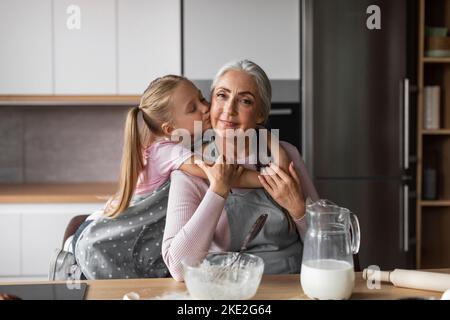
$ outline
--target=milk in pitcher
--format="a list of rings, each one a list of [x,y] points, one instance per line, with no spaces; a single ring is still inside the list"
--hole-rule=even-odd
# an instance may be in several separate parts
[[[354,286],[355,276],[353,267],[349,262],[330,259],[325,259],[321,260],[313,260],[307,261],[302,264],[301,275],[301,283],[304,293],[310,298],[324,300],[340,300],[350,298]]]

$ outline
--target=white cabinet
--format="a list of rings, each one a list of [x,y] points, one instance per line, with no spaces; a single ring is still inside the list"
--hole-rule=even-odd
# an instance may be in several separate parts
[[[54,212],[55,207],[51,210],[46,211],[50,213],[40,212],[30,212],[22,214],[22,252],[21,256],[22,266],[22,270],[21,275],[26,276],[45,275],[48,271],[50,259],[55,248],[62,248],[62,241],[65,229],[73,216],[78,214],[71,212],[67,212],[67,209],[59,212]]]
[[[56,1],[48,0],[31,1],[25,0],[0,0],[0,94],[11,94],[15,95],[28,94],[87,95],[141,94],[153,78],[170,73],[181,74],[181,17],[179,0],[60,0]]]
[[[118,0],[118,82],[118,94],[136,94],[140,95],[154,78],[167,74],[181,74],[180,0]]]
[[[268,0],[264,1],[256,0],[190,0],[185,2],[184,30],[185,75],[192,79],[212,79],[220,67],[228,61],[246,58],[251,59],[262,67],[271,79],[300,79],[300,9],[298,0]]]
[[[116,13],[115,0],[59,0],[54,2],[54,34],[55,38],[54,49],[55,54],[54,58],[55,94],[116,94],[117,90],[116,39]],[[67,23],[69,19],[78,15],[80,19],[79,30],[73,24]]]
[[[37,1],[21,0],[0,0],[0,94],[52,94],[52,37],[51,0],[41,0]]]
[[[20,215],[8,213],[0,212],[0,276],[5,276],[14,275],[20,271],[21,265],[20,257],[21,259],[21,233],[20,222],[21,218]]]
[[[62,248],[62,242],[65,230],[71,218],[78,215],[89,214],[103,207],[102,203],[76,203],[72,204],[6,204],[0,205],[0,277],[47,277],[50,259],[53,253],[56,248]]]

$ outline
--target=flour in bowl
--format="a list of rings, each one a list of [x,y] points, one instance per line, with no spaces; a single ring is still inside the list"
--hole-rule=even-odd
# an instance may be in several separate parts
[[[226,267],[219,265],[212,265],[209,261],[205,260],[199,266],[188,268],[185,272],[185,283],[192,298],[200,300],[230,300],[249,299],[254,296],[258,288],[261,278],[263,269],[263,265],[235,265],[231,267]]]

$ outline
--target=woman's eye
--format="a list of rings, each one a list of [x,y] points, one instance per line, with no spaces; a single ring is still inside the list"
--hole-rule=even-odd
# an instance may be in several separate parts
[[[254,102],[252,100],[248,99],[243,99],[241,100],[244,104],[249,105],[250,105]]]
[[[216,94],[216,97],[220,99],[224,99],[226,97],[224,93],[220,93],[220,92]]]

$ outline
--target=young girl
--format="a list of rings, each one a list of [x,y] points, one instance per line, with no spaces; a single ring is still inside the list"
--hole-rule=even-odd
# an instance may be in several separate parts
[[[211,128],[209,116],[210,105],[191,81],[181,76],[167,75],[153,81],[145,91],[141,98],[140,105],[131,109],[127,116],[125,128],[124,145],[118,193],[108,202],[103,214],[114,219],[129,206],[133,196],[149,194],[165,183],[173,170],[179,169],[193,175],[207,179],[206,175],[202,169],[193,163],[193,153],[182,144],[170,139],[175,130],[182,129],[186,130],[194,137],[194,121],[201,121],[203,130]],[[233,183],[235,187],[261,187],[258,177],[258,172],[244,169],[238,166],[238,180]],[[143,120],[143,128],[139,130],[138,117],[141,112]]]

